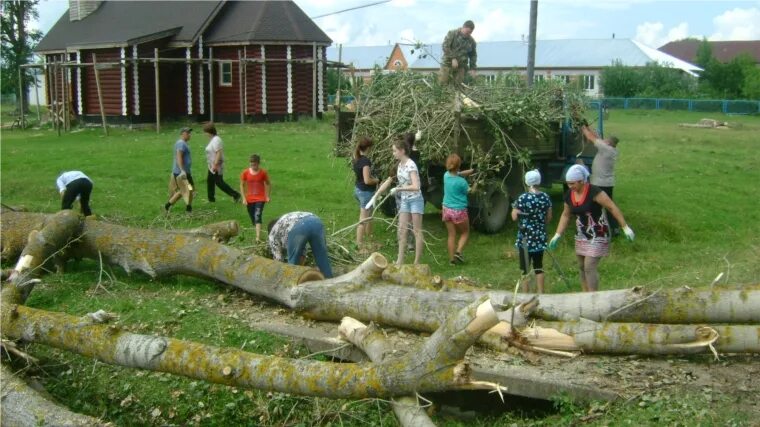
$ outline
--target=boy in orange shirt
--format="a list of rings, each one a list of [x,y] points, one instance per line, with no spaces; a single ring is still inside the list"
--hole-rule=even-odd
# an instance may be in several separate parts
[[[248,213],[255,227],[256,233],[256,242],[260,242],[260,236],[262,220],[262,215],[265,203],[270,202],[270,197],[271,185],[267,171],[260,168],[260,156],[256,154],[250,155],[250,167],[245,169],[241,174],[240,179],[240,192],[245,195],[242,199],[243,204],[247,206]]]

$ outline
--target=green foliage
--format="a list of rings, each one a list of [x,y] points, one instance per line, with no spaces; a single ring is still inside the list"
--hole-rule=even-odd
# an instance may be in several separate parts
[[[28,26],[30,21],[38,17],[37,7],[39,0],[2,0],[2,14],[0,14],[0,36],[1,40],[0,57],[0,73],[2,77],[0,84],[0,92],[4,94],[19,92],[19,84],[18,73],[21,65],[29,63],[33,53],[34,46],[42,38],[42,34],[36,30],[29,30]],[[33,80],[33,74],[27,70],[22,73],[24,105],[28,107],[27,96],[27,88]]]
[[[330,95],[334,95],[337,93],[339,76],[341,72],[337,69],[333,68],[328,68],[326,73],[327,89],[327,93]],[[344,74],[343,76],[340,76],[340,86],[341,90],[345,95],[349,91],[351,87],[351,83],[350,78]]]
[[[742,54],[727,63],[721,63],[714,59],[711,60],[700,77],[700,81],[704,91],[708,92],[711,96],[724,99],[740,99],[745,97],[747,90],[744,88],[749,84],[751,85],[757,72],[755,65],[755,60],[747,54]],[[752,88],[746,88],[751,92]]]
[[[706,69],[714,60],[712,54],[712,50],[711,46],[705,36],[702,40],[697,50],[696,55],[696,65],[704,69]]]
[[[648,63],[645,67],[628,67],[619,62],[615,62],[612,66],[603,68],[601,75],[601,82],[605,96],[616,97],[673,97],[688,98],[696,95],[696,79],[679,70],[663,66],[655,62]]]
[[[371,137],[378,148],[369,153],[380,177],[395,163],[388,149],[391,143],[409,132],[421,131],[423,137],[414,147],[419,150],[423,166],[428,163],[442,164],[449,154],[458,153],[467,164],[478,165],[474,181],[479,184],[494,176],[503,177],[504,171],[517,166],[530,156],[523,156],[523,142],[533,143],[536,139],[553,138],[559,123],[567,117],[574,118],[582,117],[586,103],[581,91],[572,89],[557,81],[550,81],[528,88],[522,77],[514,74],[503,74],[491,82],[481,79],[476,79],[459,88],[449,85],[440,85],[434,75],[411,72],[376,74],[371,83],[363,87],[356,102],[357,117],[353,131],[353,145],[362,137]],[[461,105],[461,116],[457,116],[456,105]],[[341,147],[347,155],[353,147]],[[518,140],[517,135],[526,137]]]

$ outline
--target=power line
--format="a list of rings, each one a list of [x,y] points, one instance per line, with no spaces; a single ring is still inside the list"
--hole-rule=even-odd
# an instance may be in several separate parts
[[[378,1],[359,6],[354,7],[333,12],[321,15],[315,16],[310,17],[310,19],[316,19],[333,15],[364,8],[382,4],[391,2],[393,0],[381,0],[383,1]]]

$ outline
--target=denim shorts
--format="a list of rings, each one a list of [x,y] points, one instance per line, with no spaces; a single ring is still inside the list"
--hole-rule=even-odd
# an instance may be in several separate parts
[[[424,199],[421,195],[419,196],[414,196],[410,198],[401,198],[400,203],[398,207],[398,212],[401,213],[424,214]]]
[[[358,201],[360,205],[360,209],[364,209],[367,204],[370,200],[374,194],[374,191],[369,191],[361,190],[355,186],[354,196]]]

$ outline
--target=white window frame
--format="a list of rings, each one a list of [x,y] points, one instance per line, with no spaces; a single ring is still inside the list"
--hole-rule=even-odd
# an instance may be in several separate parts
[[[399,59],[397,59],[393,62],[392,66],[397,69],[402,67],[403,66],[403,62]]]
[[[591,91],[595,90],[595,75],[591,74],[593,75],[583,75],[583,89]]]
[[[557,74],[552,77],[556,80],[561,80],[563,83],[568,84],[570,83],[570,77],[572,76],[565,74]]]
[[[219,86],[230,87],[233,85],[233,72],[232,61],[220,61],[219,64],[219,83],[218,81]],[[224,69],[225,65],[229,65],[229,82],[225,82],[225,73]]]
[[[496,74],[485,74],[482,76],[486,79],[485,80],[486,83],[491,85],[495,83],[497,76]]]
[[[536,83],[543,82],[545,79],[545,75],[541,74],[534,74],[534,83]]]

